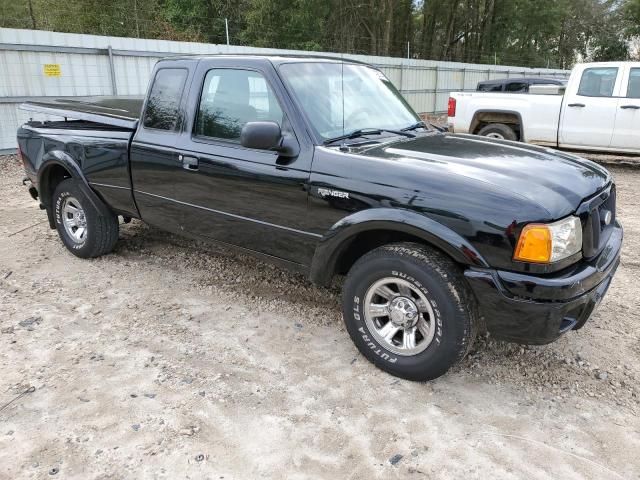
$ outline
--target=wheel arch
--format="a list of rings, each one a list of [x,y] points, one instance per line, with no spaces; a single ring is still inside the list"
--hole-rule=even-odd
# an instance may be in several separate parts
[[[108,208],[90,186],[79,165],[74,158],[67,153],[62,151],[50,151],[43,156],[43,160],[38,170],[38,186],[40,202],[46,209],[50,226],[53,230],[55,227],[52,204],[52,197],[58,184],[69,177],[80,181],[80,187],[94,207],[100,212],[104,214],[108,214]]]
[[[476,134],[485,125],[492,123],[501,123],[509,125],[516,125],[518,128],[517,132],[520,141],[524,141],[524,126],[522,116],[520,112],[512,110],[485,109],[481,109],[474,112],[469,128],[469,133]]]
[[[38,184],[41,201],[47,207],[51,201],[51,197],[57,186],[61,181],[67,178],[75,178],[81,180],[84,184],[89,186],[77,162],[67,153],[60,151],[50,151],[43,156],[42,163],[38,170]]]
[[[320,285],[328,285],[335,274],[345,273],[358,258],[377,247],[390,243],[402,241],[412,241],[430,246],[441,251],[460,264],[488,267],[487,263],[476,249],[467,240],[444,225],[421,214],[409,210],[386,208],[364,210],[346,217],[335,224],[323,237],[315,251],[310,270],[310,277],[313,282]]]

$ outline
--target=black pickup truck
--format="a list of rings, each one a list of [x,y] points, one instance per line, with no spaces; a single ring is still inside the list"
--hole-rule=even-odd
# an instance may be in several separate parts
[[[360,351],[378,367],[403,378],[425,380],[440,376],[467,354],[477,333],[487,330],[496,337],[523,343],[547,344],[569,330],[581,328],[605,293],[618,266],[623,234],[615,212],[616,188],[609,173],[600,166],[570,154],[520,143],[444,133],[423,122],[379,70],[362,63],[317,57],[235,55],[171,58],[157,62],[146,98],[67,99],[25,104],[22,108],[64,117],[64,121],[28,122],[18,130],[18,141],[32,196],[38,200],[66,247],[78,257],[93,257],[111,252],[117,242],[119,222],[137,218],[168,231],[238,247],[308,275],[312,282],[327,286],[335,275],[344,275],[343,312],[347,330]]]

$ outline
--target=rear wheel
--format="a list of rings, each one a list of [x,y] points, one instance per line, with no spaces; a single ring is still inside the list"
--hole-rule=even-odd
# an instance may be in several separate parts
[[[381,247],[370,252],[359,259],[351,269],[345,282],[343,296],[343,314],[346,326],[352,339],[362,354],[380,368],[398,377],[422,381],[436,378],[446,373],[448,369],[466,355],[476,335],[477,317],[475,302],[456,264],[442,253],[414,243],[400,243]]]
[[[505,124],[497,123],[494,123],[487,125],[478,131],[478,135],[502,140],[506,140],[515,141],[518,139],[515,131],[509,126]]]
[[[60,182],[56,188],[53,197],[54,218],[58,233],[63,243],[71,253],[82,258],[98,257],[111,251],[118,239],[119,227],[117,216],[111,213],[106,214],[100,212],[89,199],[83,190],[78,180],[69,178]]]

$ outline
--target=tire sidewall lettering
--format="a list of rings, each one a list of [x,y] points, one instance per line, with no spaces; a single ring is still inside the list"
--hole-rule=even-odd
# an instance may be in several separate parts
[[[69,192],[63,192],[57,197],[55,207],[55,215],[56,223],[62,225],[63,225],[61,210],[62,206],[62,203],[65,198],[71,195]]]
[[[370,337],[363,321],[363,314],[361,310],[362,306],[361,301],[359,296],[353,296],[353,309],[352,311],[354,320],[359,323],[358,331],[362,339],[365,343],[379,358],[392,364],[397,363],[397,357],[379,345]]]
[[[64,236],[66,241],[65,242],[69,248],[76,250],[80,250],[86,245],[87,239],[86,239],[81,243],[77,243],[69,238],[63,223],[62,214],[61,210],[64,199],[72,195],[71,192],[63,191],[56,199],[54,213],[55,222],[59,226],[59,230]]]

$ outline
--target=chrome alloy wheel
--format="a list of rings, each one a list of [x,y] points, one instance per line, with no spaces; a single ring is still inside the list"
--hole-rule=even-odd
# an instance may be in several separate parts
[[[69,196],[64,199],[61,207],[63,224],[66,232],[73,241],[78,244],[82,243],[86,239],[87,231],[87,223],[85,213],[79,201],[74,197]]]
[[[408,356],[415,355],[425,350],[433,340],[436,329],[436,322],[433,310],[430,303],[424,293],[408,281],[393,277],[386,277],[375,282],[366,292],[364,302],[364,311],[365,321],[369,330],[376,340],[388,350],[398,355]]]

